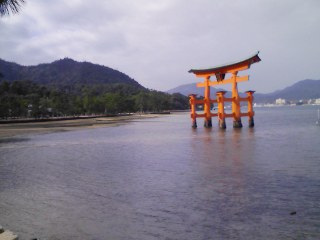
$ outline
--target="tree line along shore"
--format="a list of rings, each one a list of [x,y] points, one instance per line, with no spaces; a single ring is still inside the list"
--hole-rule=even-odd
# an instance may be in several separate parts
[[[44,120],[47,119],[70,118],[70,117],[79,118],[82,116],[99,116],[101,115],[110,116],[121,113],[150,112],[160,112],[174,110],[184,110],[189,108],[189,103],[187,97],[179,93],[169,94],[163,92],[136,87],[131,85],[122,83],[112,84],[83,85],[79,84],[62,86],[41,85],[30,81],[16,81],[10,82],[3,80],[0,83],[0,120],[11,120],[31,118]]]

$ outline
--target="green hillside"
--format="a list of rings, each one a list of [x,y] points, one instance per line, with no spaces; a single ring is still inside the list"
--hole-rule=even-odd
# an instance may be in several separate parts
[[[33,117],[71,116],[89,114],[109,114],[129,112],[157,112],[171,110],[180,110],[188,108],[188,98],[180,94],[170,94],[147,89],[124,73],[107,67],[87,62],[77,62],[71,59],[66,58],[49,64],[42,64],[35,66],[22,66],[18,64],[0,60],[0,118]]]
[[[82,84],[90,85],[95,84],[108,84],[121,83],[143,88],[139,83],[122,72],[100,65],[87,62],[78,62],[68,58],[66,58],[47,64],[41,64],[34,66],[23,66],[18,64],[5,61],[0,59],[0,71],[3,76],[3,80],[6,80],[10,82],[17,80],[29,80],[35,83],[39,84],[60,86]]]

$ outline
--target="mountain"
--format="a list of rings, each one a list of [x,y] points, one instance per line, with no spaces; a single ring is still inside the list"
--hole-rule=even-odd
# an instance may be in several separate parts
[[[202,96],[204,95],[204,91],[203,88],[197,88],[195,83],[190,83],[192,84],[187,84],[181,85],[175,88],[169,90],[166,92],[171,94],[175,93],[179,93],[183,95],[187,96],[191,94],[197,94],[198,96]],[[223,91],[223,89],[221,89],[211,88],[211,95],[215,95],[217,91]]]
[[[260,93],[255,94],[255,99],[259,100],[259,102],[274,102],[276,99],[281,98],[291,101],[295,101],[303,99],[306,100],[311,99],[315,99],[320,98],[320,80],[316,80],[306,79],[307,80],[302,80],[292,85],[281,90],[276,91],[272,93],[264,94],[258,94]]]
[[[307,80],[302,80],[288,87],[281,90],[278,90],[274,92],[266,94],[259,93],[257,92],[254,94],[255,98],[255,102],[262,103],[273,103],[276,99],[281,98],[291,101],[296,101],[302,99],[313,99],[320,98],[320,80],[316,80],[306,79]],[[192,93],[198,94],[203,96],[203,88],[197,88],[195,83],[191,83],[193,84],[188,84],[182,85],[167,91],[169,93],[180,93],[186,96]],[[211,88],[211,95],[214,96],[217,90],[218,92],[224,89],[219,89]],[[230,92],[227,92],[227,95],[230,95]]]
[[[59,86],[62,86],[78,84],[82,85],[105,84],[119,83],[131,85],[139,88],[143,88],[139,83],[122,72],[100,65],[87,62],[78,62],[69,58],[65,58],[48,64],[41,64],[34,66],[23,66],[18,64],[5,61],[0,59],[0,72],[2,75],[2,79],[11,82],[17,80],[29,80],[39,84]]]

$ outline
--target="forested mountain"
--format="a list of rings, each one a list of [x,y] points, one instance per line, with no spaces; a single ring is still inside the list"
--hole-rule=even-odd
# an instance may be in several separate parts
[[[100,65],[87,62],[78,62],[69,58],[65,58],[48,64],[41,64],[34,66],[23,66],[18,64],[5,61],[0,59],[0,72],[2,75],[3,80],[10,82],[17,80],[28,80],[38,84],[60,86],[82,85],[103,84],[112,84],[116,83],[127,84],[142,88],[143,88],[139,83],[122,72]]]
[[[276,99],[281,98],[291,101],[297,101],[301,99],[306,99],[304,100],[320,98],[320,80],[315,80],[305,79],[307,80],[302,80],[288,87],[281,90],[278,90],[272,93],[264,94],[257,92],[254,94],[255,98],[255,102],[262,103],[273,103]],[[203,88],[197,88],[196,83],[188,84],[179,86],[166,92],[171,93],[180,93],[186,96],[192,93],[198,94],[199,95],[203,95]],[[211,88],[211,95],[214,96],[216,91],[223,90],[219,89]],[[228,92],[227,95],[231,95]]]
[[[158,91],[146,89],[137,82],[125,74],[110,68],[86,62],[79,63],[71,59],[65,58],[66,59],[56,61],[50,64],[43,64],[28,67],[0,60],[0,118],[39,117],[86,115],[90,114],[110,114],[128,112],[160,112],[166,110],[178,110],[189,109],[188,97],[178,94],[169,94]]]

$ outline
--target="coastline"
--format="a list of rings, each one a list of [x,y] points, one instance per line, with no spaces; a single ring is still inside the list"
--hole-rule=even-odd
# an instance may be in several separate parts
[[[132,114],[130,115],[124,115],[108,117],[103,116],[99,117],[80,118],[74,119],[75,118],[70,119],[43,121],[38,121],[16,122],[10,123],[0,124],[0,140],[14,137],[41,134],[56,132],[78,130],[78,129],[91,128],[111,126],[116,126],[122,124],[126,122],[135,120],[140,119],[150,118],[154,118],[160,116],[157,114]]]

